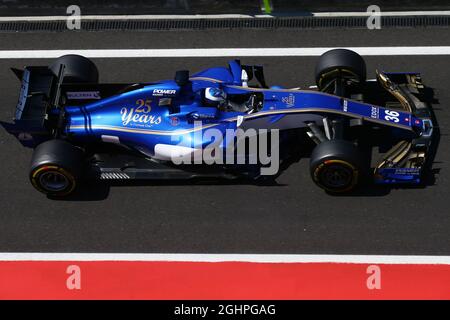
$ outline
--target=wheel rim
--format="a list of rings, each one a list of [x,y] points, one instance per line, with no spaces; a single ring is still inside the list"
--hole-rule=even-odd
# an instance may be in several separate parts
[[[338,190],[347,188],[353,184],[354,180],[354,170],[350,167],[339,164],[332,164],[325,166],[322,170],[321,176],[321,180],[324,186],[329,189]]]
[[[63,174],[59,172],[55,171],[49,171],[41,174],[39,178],[40,185],[46,190],[48,191],[55,192],[62,191],[68,188],[69,184],[69,181],[67,177]]]
[[[359,84],[361,81],[360,76],[351,70],[347,69],[343,69],[339,68],[341,69],[334,69],[330,71],[326,72],[320,76],[318,83],[318,88],[323,89],[327,87],[332,83],[335,78],[339,77],[348,81],[349,80]]]

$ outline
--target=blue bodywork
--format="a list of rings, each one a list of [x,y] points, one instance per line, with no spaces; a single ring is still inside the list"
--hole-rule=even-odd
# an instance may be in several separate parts
[[[243,121],[243,127],[287,129],[297,127],[304,127],[308,121],[316,121],[321,125],[321,119],[328,114],[338,114],[396,128],[399,134],[411,135],[415,132],[414,127],[423,128],[422,120],[415,117],[410,113],[400,111],[395,123],[388,117],[389,111],[385,108],[310,90],[295,90],[274,88],[266,89],[242,87],[241,67],[233,60],[229,68],[217,67],[192,75],[189,86],[181,87],[171,80],[146,85],[142,88],[114,96],[81,106],[66,107],[67,125],[64,132],[73,139],[86,139],[99,138],[105,135],[118,137],[123,144],[130,145],[139,149],[144,148],[152,155],[154,146],[159,143],[177,145],[181,139],[188,139],[192,147],[197,149],[211,142],[197,139],[203,135],[194,133],[199,130],[203,133],[205,129],[214,128],[223,132],[227,129],[236,129],[239,116]],[[242,112],[222,111],[215,107],[207,107],[202,104],[201,91],[207,87],[220,87],[229,95],[261,93],[263,97],[262,109],[251,114]],[[203,127],[197,126],[199,121]]]
[[[61,133],[72,141],[82,143],[93,141],[114,141],[140,151],[148,157],[155,157],[155,146],[159,144],[168,145],[184,145],[196,149],[203,148],[211,143],[211,139],[206,138],[202,135],[207,129],[215,128],[225,135],[227,129],[236,130],[237,128],[274,129],[281,130],[306,127],[307,123],[315,122],[321,127],[323,118],[329,115],[337,115],[391,128],[394,135],[411,139],[419,135],[425,126],[423,120],[411,113],[396,109],[394,115],[390,109],[312,90],[284,89],[280,87],[262,88],[244,86],[242,79],[242,67],[238,61],[230,61],[229,67],[216,67],[191,75],[187,84],[179,86],[174,80],[161,81],[156,83],[144,84],[138,88],[104,98],[100,96],[88,102],[77,105],[70,104],[64,108],[64,125]],[[226,110],[205,106],[203,102],[202,91],[208,87],[217,87],[222,89],[230,96],[258,94],[261,100],[261,108],[250,113]],[[389,168],[378,171],[377,183],[396,183],[401,182],[416,183],[420,182],[420,169],[398,168]],[[50,111],[58,115],[61,109],[56,108]],[[16,127],[25,125],[16,118]]]

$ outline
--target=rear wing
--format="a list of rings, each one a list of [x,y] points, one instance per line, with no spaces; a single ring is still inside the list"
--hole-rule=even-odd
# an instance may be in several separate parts
[[[22,75],[20,93],[14,116],[14,121],[28,121],[33,122],[37,125],[43,126],[45,116],[48,105],[51,99],[53,83],[55,82],[55,77],[51,71],[46,67],[26,67],[23,71]]]
[[[12,69],[21,82],[19,97],[14,113],[13,124],[7,123],[2,123],[3,127],[10,133],[16,136],[21,143],[25,146],[32,147],[46,139],[53,133],[51,122],[55,121],[55,116],[50,115],[49,112],[54,105],[59,101],[59,88],[61,84],[58,77],[54,75],[48,67],[34,66],[29,66],[22,70]],[[60,71],[63,72],[64,67],[62,66]]]
[[[103,99],[110,96],[123,93],[141,88],[147,84],[133,83],[108,83],[104,84],[94,83],[63,83],[65,75],[65,65],[61,64],[57,75],[51,69],[46,66],[27,66],[23,70],[12,68],[13,72],[21,82],[19,97],[14,113],[13,123],[0,123],[9,133],[15,136],[25,147],[34,147],[38,144],[52,137],[57,137],[61,132],[64,125],[65,117],[65,106],[78,105],[82,105],[92,101]]]

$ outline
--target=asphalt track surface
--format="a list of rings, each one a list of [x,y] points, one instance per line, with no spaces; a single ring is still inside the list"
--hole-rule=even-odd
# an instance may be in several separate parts
[[[347,196],[329,196],[310,181],[307,158],[303,158],[283,172],[274,186],[262,186],[213,182],[198,184],[164,182],[110,187],[91,185],[77,196],[64,200],[51,200],[34,190],[28,180],[28,169],[31,153],[4,131],[0,129],[0,252],[122,252],[185,253],[405,254],[450,255],[450,217],[449,201],[450,179],[450,108],[449,74],[450,56],[404,56],[380,57],[374,56],[366,58],[370,78],[376,68],[391,71],[420,71],[427,86],[434,88],[438,103],[434,106],[441,133],[440,142],[428,186],[424,188],[395,188],[369,187]],[[216,47],[313,47],[450,45],[450,30],[441,28],[417,29],[345,30],[323,30],[293,31],[285,30],[127,32],[118,33],[100,32],[32,33],[0,34],[0,50],[25,49],[189,48]],[[200,70],[207,67],[226,64],[228,58],[152,58],[148,59],[95,59],[103,82],[121,82],[144,81],[172,78],[176,69]],[[313,82],[314,57],[247,58],[242,62],[264,65],[269,84],[305,87]],[[11,119],[18,95],[19,84],[8,68],[49,63],[46,59],[30,60],[0,60],[0,120],[7,121]]]

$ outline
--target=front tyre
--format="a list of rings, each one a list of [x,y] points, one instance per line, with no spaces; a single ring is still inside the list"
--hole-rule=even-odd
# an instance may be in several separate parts
[[[315,72],[316,83],[319,90],[324,91],[330,84],[330,83],[339,79],[353,80],[351,82],[360,86],[366,81],[366,67],[364,59],[357,53],[353,51],[345,49],[334,49],[326,52],[320,57],[316,65]]]
[[[339,193],[348,192],[354,189],[361,180],[365,173],[366,166],[364,163],[364,158],[360,152],[354,144],[348,141],[340,140],[330,140],[320,144],[312,151],[310,162],[310,170],[312,179],[318,186],[327,191],[333,193]]]
[[[34,187],[39,191],[50,196],[66,196],[72,193],[75,189],[81,177],[83,155],[80,149],[65,141],[54,139],[45,142],[37,146],[33,153],[30,174],[30,180]]]

